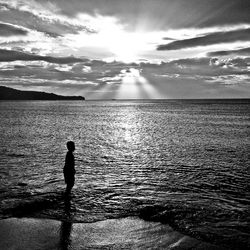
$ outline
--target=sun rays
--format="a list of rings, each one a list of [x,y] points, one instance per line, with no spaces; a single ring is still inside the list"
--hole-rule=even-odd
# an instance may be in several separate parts
[[[95,98],[93,99],[158,99],[161,95],[161,94],[155,85],[151,84],[142,73],[140,69],[130,67],[132,68],[122,69],[119,74],[113,77],[106,77],[102,79],[102,83],[95,84],[90,82],[87,87],[84,88],[84,95],[88,95],[89,99]]]
[[[122,75],[121,76],[121,81],[118,89],[116,94],[116,98],[119,99],[126,99],[129,95],[130,99],[148,99],[148,98],[152,99],[156,98],[160,95],[159,94],[156,88],[152,86],[148,80],[142,75],[140,69],[131,68],[130,69],[124,70],[121,71]]]

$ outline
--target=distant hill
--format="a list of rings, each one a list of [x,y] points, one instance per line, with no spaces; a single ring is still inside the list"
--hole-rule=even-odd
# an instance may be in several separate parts
[[[65,96],[57,95],[52,93],[48,93],[35,91],[22,91],[14,89],[8,87],[0,86],[0,100],[85,100],[85,98],[81,96]]]

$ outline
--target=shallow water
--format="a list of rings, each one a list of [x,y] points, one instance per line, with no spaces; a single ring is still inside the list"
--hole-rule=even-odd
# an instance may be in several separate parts
[[[212,242],[229,245],[233,248],[243,249],[250,246],[249,237],[249,189],[250,110],[250,100],[240,101],[97,101],[75,102],[0,102],[1,143],[0,148],[0,177],[1,217],[22,216],[32,216],[74,221],[90,222],[130,216],[138,216],[144,219],[167,223],[187,234]],[[66,209],[63,193],[65,187],[62,172],[66,151],[65,142],[72,139],[76,145],[76,182],[71,199],[70,209]]]
[[[46,219],[22,218],[11,218],[0,220],[0,241],[1,249],[10,250],[17,249],[47,249],[61,250],[100,249],[113,249],[111,250],[132,249],[142,250],[149,249],[163,249],[182,250],[186,249],[199,250],[228,250],[224,248],[214,245],[205,243],[175,231],[170,227],[159,222],[148,222],[141,219],[130,217],[125,218],[113,219],[89,223],[72,223],[68,221],[61,221]]]

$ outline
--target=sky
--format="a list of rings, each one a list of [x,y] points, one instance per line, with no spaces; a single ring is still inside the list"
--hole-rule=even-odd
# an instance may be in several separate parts
[[[226,98],[250,98],[250,0],[244,0],[64,0],[0,0],[0,85],[23,90],[30,90],[50,92],[62,95],[81,95],[87,99],[153,99]]]

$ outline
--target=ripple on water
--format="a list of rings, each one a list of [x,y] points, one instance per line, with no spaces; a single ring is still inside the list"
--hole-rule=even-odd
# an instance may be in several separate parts
[[[1,158],[0,163],[0,179],[1,217],[21,216],[25,215],[65,220],[65,203],[63,192],[65,187],[62,172],[66,150],[65,145],[66,140],[74,140],[76,145],[76,182],[70,205],[70,220],[75,221],[90,222],[113,218],[132,216],[139,216],[146,219],[169,223],[183,232],[211,241],[221,241],[232,245],[241,244],[249,245],[249,215],[248,211],[249,205],[249,149],[249,104],[217,104],[209,105],[205,103],[172,102],[38,102],[14,102],[10,104],[0,103],[1,137],[5,143],[0,145]]]

